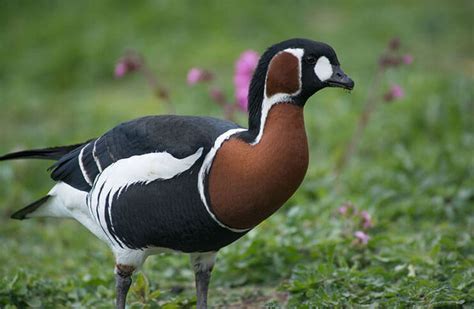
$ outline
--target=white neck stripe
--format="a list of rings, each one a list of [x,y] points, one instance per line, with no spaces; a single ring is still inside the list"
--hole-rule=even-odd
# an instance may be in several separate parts
[[[198,179],[198,190],[202,201],[208,213],[215,222],[222,227],[227,229],[233,232],[239,233],[246,232],[250,228],[244,229],[233,228],[228,226],[219,220],[211,210],[208,204],[204,190],[205,176],[209,174],[210,169],[217,152],[225,141],[229,139],[233,135],[239,132],[246,131],[246,129],[240,128],[232,129],[227,131],[222,134],[215,140],[214,145],[206,155],[199,172]]]
[[[255,145],[259,143],[263,135],[264,128],[267,116],[271,108],[275,105],[279,103],[291,101],[293,97],[298,95],[301,91],[302,85],[302,79],[301,81],[302,74],[301,61],[305,50],[298,48],[294,49],[290,48],[282,51],[275,55],[274,58],[280,53],[285,52],[290,53],[298,59],[298,68],[299,82],[299,86],[297,91],[293,93],[277,93],[267,98],[267,93],[266,91],[268,75],[268,68],[265,80],[264,93],[264,98],[263,98],[261,115],[259,132],[255,140],[250,145]],[[269,66],[270,68],[271,60]]]

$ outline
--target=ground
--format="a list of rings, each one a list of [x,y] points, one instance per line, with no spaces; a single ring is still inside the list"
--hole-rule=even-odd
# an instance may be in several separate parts
[[[74,2],[50,1],[0,2],[0,153],[26,148],[75,143],[97,136],[120,122],[143,115],[166,113],[166,107],[150,92],[139,74],[118,80],[113,78],[114,63],[128,47],[142,51],[151,67],[169,91],[176,113],[223,117],[220,108],[208,98],[206,86],[187,87],[186,70],[194,66],[212,69],[226,92],[231,96],[233,62],[244,49],[264,50],[268,45],[292,37],[306,37],[328,42],[336,49],[343,68],[357,83],[351,94],[335,89],[324,90],[308,101],[305,113],[310,148],[310,168],[302,186],[285,207],[238,242],[220,251],[211,284],[210,303],[217,307],[325,307],[366,306],[387,308],[398,307],[474,307],[474,134],[472,1],[401,1],[384,4],[374,0],[362,2],[301,1],[297,2],[253,1],[223,2],[149,1],[139,2],[96,1]],[[113,258],[107,247],[74,221],[48,219],[20,221],[9,220],[9,214],[45,194],[53,183],[47,176],[48,162],[1,162],[0,168],[0,307],[110,307],[114,297]],[[195,303],[192,273],[185,255],[173,254],[151,257],[135,278],[129,301],[132,308],[190,307]],[[378,98],[392,82],[404,87],[405,97],[387,104],[380,99],[366,126],[357,151],[338,178],[334,169],[355,128],[371,84],[380,54],[392,37],[400,37],[403,51],[414,56],[413,64],[389,70],[381,82]],[[365,246],[353,236],[359,225],[358,216],[340,215],[340,206],[348,203],[371,214],[373,227],[365,231],[370,238]],[[244,114],[237,119],[245,125]]]

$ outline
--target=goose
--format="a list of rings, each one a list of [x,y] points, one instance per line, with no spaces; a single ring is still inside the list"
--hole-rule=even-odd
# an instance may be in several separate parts
[[[120,124],[101,136],[79,144],[14,152],[0,157],[0,161],[16,159],[41,159],[56,160],[50,169],[55,185],[45,196],[12,214],[11,218],[20,220],[36,217],[73,218],[109,246],[115,256],[116,308],[125,308],[127,294],[132,282],[132,274],[141,267],[148,256],[162,252],[173,251],[188,253],[194,270],[197,301],[197,308],[207,308],[208,287],[218,251],[242,237],[275,212],[295,193],[304,178],[309,162],[308,146],[303,114],[305,103],[316,92],[327,87],[336,87],[352,90],[355,83],[343,71],[333,48],[324,43],[306,39],[296,38],[278,43],[268,48],[261,57],[250,84],[248,99],[249,103],[248,129],[229,121],[208,117],[169,115],[147,116]]]

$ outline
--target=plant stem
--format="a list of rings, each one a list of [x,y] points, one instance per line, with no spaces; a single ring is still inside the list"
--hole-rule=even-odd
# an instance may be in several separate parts
[[[340,175],[344,169],[349,163],[352,157],[356,151],[364,130],[368,124],[371,115],[375,109],[377,104],[376,95],[385,70],[382,66],[379,66],[375,74],[374,73],[374,78],[368,92],[366,101],[362,112],[359,117],[357,126],[353,133],[352,137],[347,145],[343,154],[338,162],[336,166],[336,180],[338,180]]]
[[[162,86],[159,85],[158,80],[156,76],[148,67],[146,63],[143,58],[142,56],[141,58],[142,60],[141,71],[147,82],[149,86],[152,90],[155,95],[156,96],[160,99],[165,102],[170,112],[174,114],[175,112],[173,105],[171,103],[168,91]]]

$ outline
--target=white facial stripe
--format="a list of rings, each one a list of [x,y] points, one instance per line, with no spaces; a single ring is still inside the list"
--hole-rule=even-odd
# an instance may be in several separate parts
[[[298,66],[299,84],[299,88],[295,93],[291,94],[290,95],[294,96],[299,94],[301,92],[302,84],[302,68],[301,70],[302,63],[301,63],[303,55],[304,55],[304,50],[300,48],[288,48],[290,49],[285,49],[284,52],[287,52],[291,54],[297,58],[298,60]],[[265,90],[265,97],[266,95],[266,88]],[[265,89],[266,87],[266,81],[265,83]]]
[[[282,52],[286,52],[290,53],[300,60],[301,60],[302,57],[304,53],[304,50],[300,48],[289,48],[287,49],[286,49]]]
[[[333,71],[332,66],[327,57],[323,56],[321,56],[318,60],[314,68],[315,73],[319,79],[321,81],[325,81],[331,77],[333,73]]]

